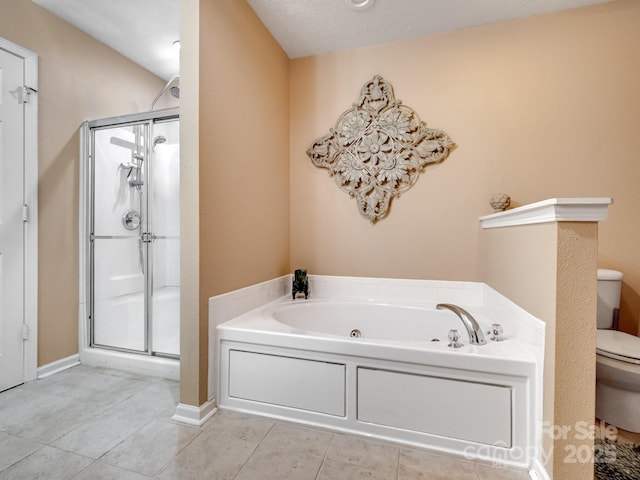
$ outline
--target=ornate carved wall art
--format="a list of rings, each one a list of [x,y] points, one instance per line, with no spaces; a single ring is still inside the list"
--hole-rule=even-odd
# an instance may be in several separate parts
[[[356,199],[359,212],[373,224],[385,217],[392,199],[413,186],[426,165],[443,161],[455,145],[444,131],[428,128],[414,110],[395,99],[392,85],[377,74],[362,87],[358,101],[340,116],[329,134],[316,140],[306,152],[315,166],[327,169],[340,189]]]

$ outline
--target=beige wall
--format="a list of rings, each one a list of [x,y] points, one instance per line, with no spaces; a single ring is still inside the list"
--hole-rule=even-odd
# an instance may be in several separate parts
[[[207,334],[206,325],[200,326],[200,288],[199,195],[199,61],[200,17],[199,0],[181,0],[181,47],[180,150],[180,182],[181,260],[180,342],[180,401],[185,404],[198,406],[206,401],[207,393],[206,385],[208,356]]]
[[[78,353],[78,200],[79,142],[78,130],[82,121],[122,114],[145,111],[165,82],[109,48],[29,1],[23,0],[0,0],[0,36],[34,52],[39,56],[39,202],[38,336],[38,366]]]
[[[289,271],[289,59],[247,3],[234,0],[200,1],[200,126],[200,224],[202,308],[211,296],[269,279]]]
[[[312,273],[466,280],[484,280],[547,322],[544,417],[551,424],[575,426],[576,421],[593,421],[595,376],[595,265],[625,272],[621,318],[622,329],[637,333],[640,313],[640,224],[636,210],[640,202],[640,163],[636,159],[640,146],[640,89],[640,63],[634,60],[640,47],[640,2],[623,0],[587,8],[291,61],[291,268],[308,267]],[[442,164],[428,167],[413,189],[394,201],[389,216],[373,227],[360,217],[354,201],[336,187],[325,171],[314,167],[304,152],[317,137],[327,134],[339,115],[357,100],[360,87],[376,73],[394,84],[396,97],[415,110],[430,127],[444,129],[458,146]],[[478,217],[491,212],[487,200],[495,193],[508,192],[516,206],[554,197],[610,196],[615,199],[607,221],[594,230],[577,224],[523,228],[513,239],[503,232],[483,235],[478,227]],[[564,442],[543,438],[546,450],[553,443],[556,449],[547,467],[557,479],[592,478],[591,465],[565,464],[565,445],[590,442],[570,435]],[[525,255],[501,255],[511,248],[524,248]]]
[[[572,463],[571,451],[575,447],[578,452],[584,444],[591,451],[594,439],[586,438],[577,428],[579,421],[585,426],[593,423],[595,408],[596,364],[596,324],[598,223],[563,222],[558,224],[558,254],[555,343],[554,424],[572,427],[567,435],[554,441],[554,480],[592,480],[594,467],[589,463]]]
[[[200,253],[202,304],[211,296],[273,278],[289,271],[289,60],[275,40],[246,3],[233,0],[221,0],[214,2],[200,1],[200,171],[200,241],[203,246]]]
[[[234,0],[202,0],[197,3],[183,0],[181,8],[192,16],[199,9],[199,45],[198,67],[191,61],[185,76],[198,72],[198,136],[189,136],[198,140],[199,212],[199,324],[192,313],[181,321],[191,323],[181,330],[193,337],[198,330],[198,360],[190,352],[188,358],[182,357],[181,373],[189,372],[188,383],[181,386],[181,402],[201,405],[207,398],[207,357],[208,299],[212,296],[280,276],[289,271],[289,60],[247,3]],[[182,354],[196,346],[183,344]],[[192,376],[197,367],[197,377]]]
[[[518,205],[554,197],[587,196],[612,196],[615,200],[608,219],[600,228],[599,265],[624,271],[622,322],[626,329],[636,332],[640,307],[640,223],[638,219],[640,164],[636,158],[640,147],[640,65],[637,54],[640,49],[640,1],[622,0],[597,6],[291,61],[291,268],[308,267],[312,273],[466,280],[480,280],[478,217],[491,212],[488,201],[493,193],[507,192]],[[359,215],[354,201],[336,187],[325,171],[313,166],[305,152],[315,139],[328,133],[338,116],[357,100],[360,87],[376,73],[393,83],[397,97],[414,109],[430,127],[444,129],[458,146],[442,164],[428,167],[415,186],[392,204],[390,216],[373,227]]]
[[[507,228],[486,229],[481,232],[482,257],[484,264],[483,280],[495,289],[512,300],[533,315],[545,322],[545,356],[543,376],[544,380],[543,413],[544,420],[549,425],[554,424],[555,384],[556,315],[557,293],[558,230],[556,222]],[[542,448],[547,462],[548,471],[552,470],[552,459],[547,452],[552,450],[553,444],[549,436],[544,436]]]
[[[596,271],[598,236],[598,223],[561,222],[484,230],[481,237],[484,255],[485,280],[490,285],[545,322],[546,335],[545,346],[543,417],[546,426],[542,438],[542,459],[549,474],[556,480],[593,479],[593,465],[589,463],[571,463],[571,452],[580,451],[581,445],[592,448],[593,439],[583,438],[578,427],[580,421],[585,426],[593,424],[595,405]],[[566,428],[566,435],[552,436],[558,431],[550,426]]]

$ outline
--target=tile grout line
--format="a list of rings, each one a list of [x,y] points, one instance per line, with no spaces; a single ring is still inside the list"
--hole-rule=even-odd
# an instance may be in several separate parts
[[[326,458],[327,458],[327,454],[333,442],[336,435],[335,433],[331,433],[331,438],[327,445],[327,446],[323,454],[323,457],[318,468],[318,470],[315,477],[314,476],[314,480],[318,480],[321,470],[322,472],[322,467],[324,466]]]
[[[1,474],[9,469],[13,466],[22,461],[30,457],[41,450],[49,445],[44,444],[40,444],[40,447],[34,451],[27,455],[19,459],[5,468],[1,470],[0,469],[0,474]],[[24,438],[19,436],[18,436],[20,438]],[[35,443],[39,443],[41,442],[37,442]],[[16,436],[18,435],[13,435]],[[29,440],[31,439],[26,439]]]
[[[276,423],[277,422],[271,421],[271,425],[254,448],[251,453],[240,467],[236,473],[232,478],[232,480],[236,479],[242,470],[249,462],[264,440],[268,434],[274,427]]]

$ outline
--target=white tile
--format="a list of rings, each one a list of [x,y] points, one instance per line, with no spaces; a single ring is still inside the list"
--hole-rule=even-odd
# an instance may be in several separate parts
[[[345,435],[339,435],[335,434],[325,457],[328,460],[346,463],[374,471],[382,475],[380,478],[392,478],[395,474],[398,462],[399,448],[394,446]]]
[[[452,479],[459,480],[478,480],[476,472],[475,464],[472,462],[447,456],[409,449],[402,449],[399,456],[398,473],[398,480],[448,480]]]
[[[227,437],[210,432],[204,431],[172,460],[164,468],[155,478],[159,480],[230,480],[234,478],[258,446],[258,441],[245,440],[236,436]]]
[[[49,446],[46,446],[23,459],[17,463],[0,473],[0,480],[65,480],[69,479],[92,463],[90,459],[54,448]]]
[[[448,286],[440,286],[437,293],[438,299],[438,303],[450,303],[457,304],[461,306],[469,305],[471,297],[468,290],[464,288],[457,287],[457,286],[450,285]]]
[[[395,282],[390,282],[380,289],[380,297],[387,298],[394,302],[405,302],[413,304],[431,304],[435,305],[437,302],[437,288],[428,282],[420,281],[399,281]]]
[[[26,420],[14,425],[10,426],[8,430],[13,433],[44,443],[51,443],[74,429],[79,427],[99,415],[103,413],[104,409],[85,400],[71,401],[54,397],[49,398],[56,398],[56,401],[51,401],[48,409],[36,411]]]
[[[107,453],[102,459],[106,463],[149,476],[155,475],[185,447],[199,435],[199,429],[187,427],[172,423],[167,420],[155,420],[143,427]]]
[[[213,437],[226,438],[234,438],[258,444],[265,437],[274,424],[272,421],[259,417],[224,411],[218,411],[210,421],[206,424],[205,431],[206,435]]]
[[[282,424],[276,423],[269,431],[260,445],[269,451],[290,452],[294,452],[310,456],[318,456],[322,458],[325,454],[332,440],[333,434],[325,431],[287,424]]]
[[[38,381],[0,394],[0,418],[12,428],[28,425],[37,430],[37,422],[30,421],[30,416],[36,415],[52,424],[41,426],[43,433],[59,424],[44,415],[48,408],[68,416],[69,425],[76,425],[70,415],[86,407],[86,397],[93,390],[97,397],[109,395],[112,389],[120,389],[123,396],[135,392],[100,415],[81,421],[76,429],[54,443],[69,448],[71,453],[0,431],[0,480],[64,480],[141,480],[157,473],[156,480],[234,479],[239,480],[280,478],[306,480],[381,479],[404,480],[433,479],[482,480],[526,480],[526,472],[410,449],[312,428],[231,412],[219,412],[200,428],[182,426],[168,421],[175,408],[178,392],[178,383],[83,367],[58,377],[58,384]],[[77,451],[95,458],[103,452],[104,457],[94,462],[89,458],[74,455]]]
[[[217,326],[227,321],[237,317],[279,298],[283,295],[286,284],[290,293],[290,274],[285,276],[229,292],[210,298],[208,304],[209,308],[208,319],[209,335],[214,335]]]
[[[253,454],[244,465],[234,480],[250,480],[267,479],[290,480],[315,480],[323,460],[322,456],[311,455],[296,451],[275,450],[266,448],[262,444]]]
[[[68,400],[55,396],[43,394],[33,390],[28,390],[23,387],[18,387],[0,394],[0,431],[5,431],[10,432],[14,429],[18,429],[20,424],[27,422],[34,416],[45,413],[54,408],[61,408],[68,403]]]
[[[379,470],[371,467],[367,467],[349,463],[333,459],[325,459],[317,476],[317,480],[359,480],[363,479],[372,480],[396,480],[396,471],[389,469]]]
[[[145,425],[158,416],[163,415],[168,420],[175,411],[177,392],[172,382],[152,383],[145,389],[137,394],[105,412],[101,415],[70,432],[56,441],[52,445],[87,457],[97,459],[124,440],[138,429]]]
[[[1,471],[7,468],[43,447],[42,444],[10,434],[0,432],[0,471]]]
[[[77,475],[73,477],[73,480],[148,480],[149,477],[140,474],[107,464],[101,461],[96,461]]]

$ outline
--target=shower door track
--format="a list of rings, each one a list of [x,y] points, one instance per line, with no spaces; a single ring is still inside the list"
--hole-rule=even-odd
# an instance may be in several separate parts
[[[130,124],[135,124],[146,121],[165,120],[170,120],[175,118],[179,118],[179,108],[170,108],[166,109],[161,109],[150,112],[146,112],[128,115],[124,115],[95,120],[87,122],[87,127],[90,129],[113,126],[120,126]]]

